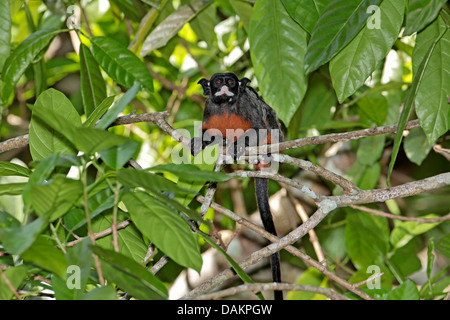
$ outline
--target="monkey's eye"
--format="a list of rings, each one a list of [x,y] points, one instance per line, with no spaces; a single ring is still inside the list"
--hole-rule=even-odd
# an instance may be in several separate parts
[[[216,85],[220,85],[222,83],[221,79],[217,79],[215,82]]]
[[[234,84],[234,80],[230,79],[228,81],[228,85],[233,86]]]

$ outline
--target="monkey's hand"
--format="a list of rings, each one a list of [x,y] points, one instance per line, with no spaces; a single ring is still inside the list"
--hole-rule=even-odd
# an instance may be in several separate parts
[[[195,137],[191,139],[191,152],[193,156],[194,156],[198,155],[201,151],[207,147],[216,144],[222,145],[220,146],[226,145],[226,139],[223,138],[221,134],[212,136],[208,135],[210,134],[204,133],[202,137]]]

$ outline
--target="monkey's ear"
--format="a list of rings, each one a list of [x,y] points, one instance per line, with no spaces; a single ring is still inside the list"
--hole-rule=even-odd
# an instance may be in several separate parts
[[[247,86],[247,83],[251,82],[251,80],[245,77],[239,80],[239,92],[241,93],[245,91],[245,87]]]
[[[211,93],[210,87],[210,83],[208,79],[202,78],[202,79],[198,81],[198,84],[202,85],[204,93],[203,91],[203,93],[205,96],[209,96]]]

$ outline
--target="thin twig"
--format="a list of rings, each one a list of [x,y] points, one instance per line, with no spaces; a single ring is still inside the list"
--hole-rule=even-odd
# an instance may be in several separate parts
[[[401,216],[384,212],[379,210],[377,210],[363,206],[355,205],[350,205],[352,208],[370,213],[375,215],[382,216],[387,218],[392,219],[407,221],[412,221],[422,223],[433,223],[445,221],[450,220],[450,213],[444,216],[440,217],[431,218],[409,217]]]
[[[192,53],[188,45],[184,39],[180,37],[179,38],[179,42],[181,43],[188,53],[196,63],[200,72],[207,78],[209,79],[211,77],[209,73],[208,73],[206,69]]]
[[[312,162],[305,160],[294,158],[284,154],[273,154],[273,160],[284,163],[290,164],[311,172],[315,173],[320,176],[327,180],[332,182],[338,185],[343,189],[346,194],[353,194],[357,193],[360,189],[354,184],[350,181],[326,169],[312,163]]]
[[[111,225],[112,231],[112,242],[115,252],[119,252],[120,250],[118,240],[117,218],[117,217],[120,188],[120,184],[117,180],[114,192],[114,203],[113,210],[112,227]]]
[[[22,298],[18,293],[14,287],[11,283],[7,276],[0,267],[0,274],[8,288],[10,289],[18,300],[22,300]]]
[[[282,142],[275,144],[267,145],[265,152],[279,152],[285,150],[302,147],[327,143],[348,140],[360,139],[361,138],[388,133],[395,133],[397,130],[397,123],[392,125],[383,126],[341,133],[335,133],[303,138]],[[421,126],[418,120],[412,120],[407,123],[405,129],[410,129]],[[246,155],[251,155],[258,154],[258,147],[250,147],[246,149]]]
[[[352,285],[355,287],[359,287],[373,280],[382,276],[383,274],[384,276],[384,272],[380,272],[380,273],[375,274],[369,277],[365,280],[362,281]]]
[[[309,197],[316,201],[319,200],[320,196],[309,188],[296,181],[283,176],[279,174],[267,171],[239,171],[228,174],[234,176],[238,176],[244,178],[253,177],[266,178],[286,184],[295,188],[299,190]]]
[[[435,145],[434,147],[433,145],[433,150],[438,153],[445,157],[449,162],[450,160],[450,149],[442,148],[443,147],[439,145]]]
[[[185,95],[185,90],[184,92],[182,88],[153,70],[147,62],[146,65],[152,77],[160,83],[166,89],[172,91],[176,91],[180,92],[181,95]],[[205,101],[204,97],[197,94],[194,94],[186,97],[201,105],[204,105]]]
[[[20,136],[9,139],[4,141],[0,143],[0,153],[27,146],[29,141],[29,136],[30,135],[27,134]]]
[[[82,18],[85,25],[86,30],[89,36],[92,37],[93,37],[92,30],[91,30],[89,22],[85,13],[84,9],[81,4],[80,0],[77,0],[77,2],[81,12],[81,18]]]
[[[207,300],[224,298],[224,297],[240,293],[249,291],[258,292],[265,290],[276,290],[297,291],[301,291],[314,293],[323,295],[327,297],[332,300],[350,300],[349,298],[342,295],[338,293],[333,289],[318,287],[310,285],[301,285],[286,283],[281,283],[248,283],[215,292],[194,297],[193,299],[198,300]]]
[[[167,255],[163,255],[156,264],[154,264],[150,271],[152,274],[156,274],[162,267],[170,261],[170,259]]]
[[[108,235],[112,233],[112,227],[111,227],[104,230],[93,234],[92,236],[94,239],[95,240],[103,237]],[[87,238],[89,237],[82,237],[67,243],[65,247],[69,247],[73,246]],[[117,230],[119,230],[126,227],[127,226],[131,223],[130,220],[125,220],[117,224]]]
[[[313,229],[308,232],[309,238],[312,244],[317,257],[319,262],[323,263],[326,267],[326,262],[324,253],[319,241],[319,239],[316,233]],[[307,221],[309,218],[301,203],[290,193],[288,191],[288,196],[295,208],[303,223]]]

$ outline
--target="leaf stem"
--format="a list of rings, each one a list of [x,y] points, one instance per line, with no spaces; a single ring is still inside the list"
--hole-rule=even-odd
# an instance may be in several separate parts
[[[113,214],[112,221],[113,219],[112,226],[112,235],[113,239],[112,241],[113,247],[116,252],[119,252],[118,236],[117,221],[118,204],[121,184],[117,180],[116,183],[114,191],[114,199]]]
[[[90,212],[88,200],[88,194],[87,171],[88,166],[86,160],[82,157],[82,161],[83,165],[82,168],[81,181],[83,185],[83,203],[86,219],[88,230],[88,234],[90,238],[92,243],[95,244],[95,237],[93,232],[92,225],[90,217]],[[96,266],[100,284],[103,286],[105,285],[105,281],[102,273],[100,261],[97,255],[93,254],[94,261]]]

